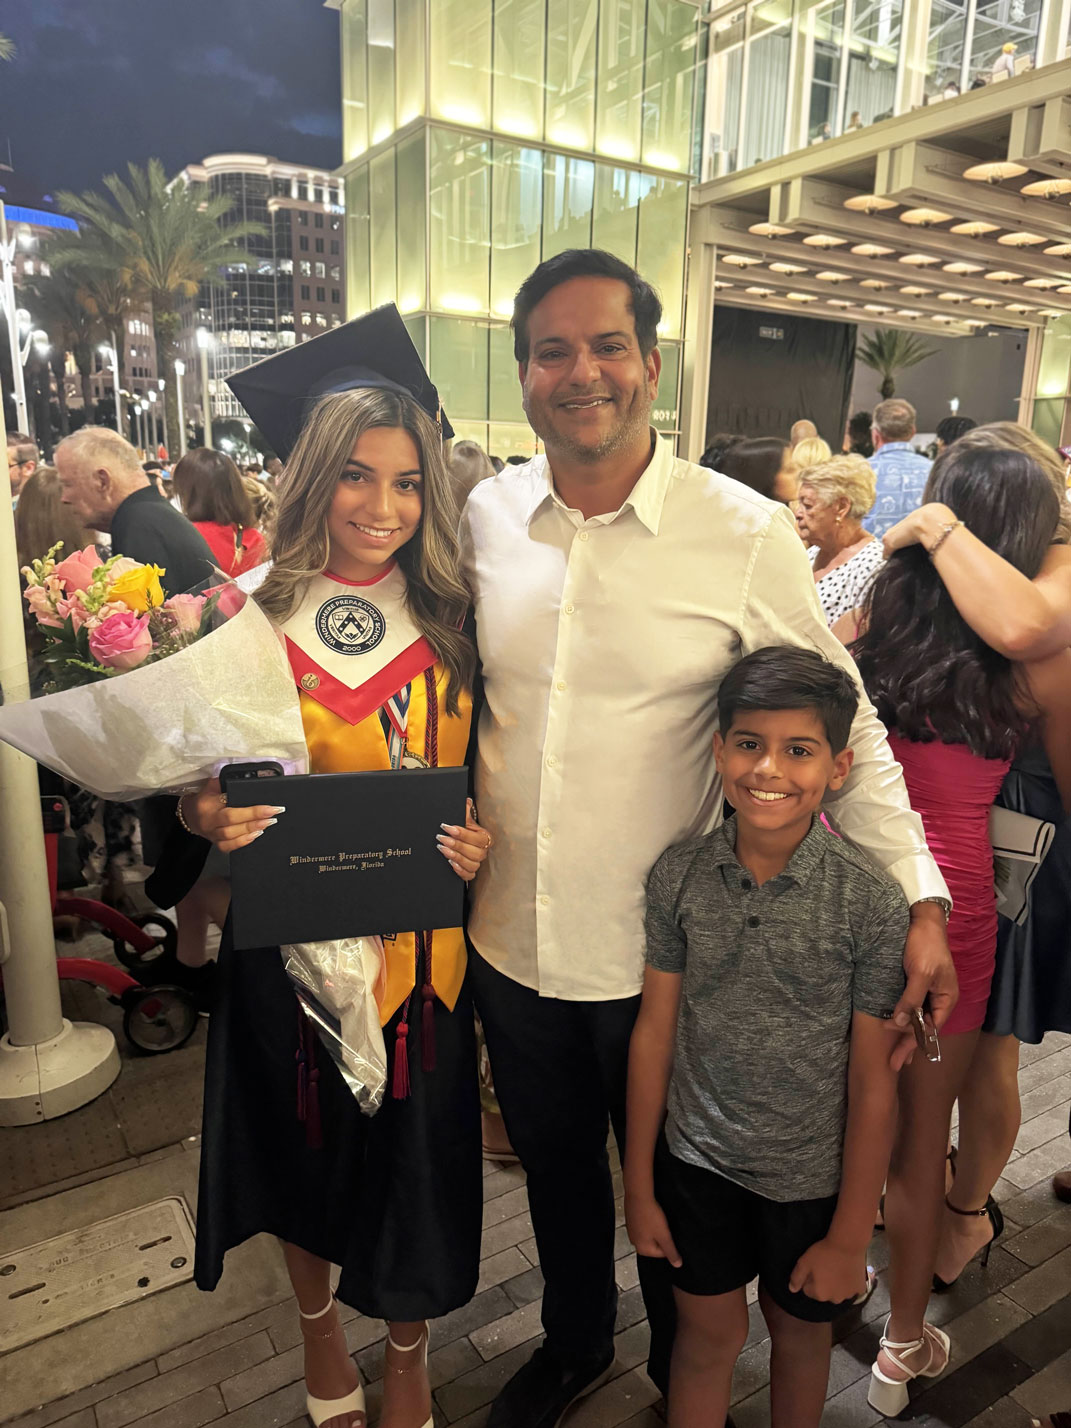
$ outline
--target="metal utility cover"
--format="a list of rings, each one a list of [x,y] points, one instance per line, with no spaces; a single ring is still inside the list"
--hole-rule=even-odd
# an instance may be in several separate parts
[[[191,1213],[182,1197],[169,1197],[10,1253],[0,1250],[0,1354],[6,1353],[158,1291],[192,1278],[195,1240]]]

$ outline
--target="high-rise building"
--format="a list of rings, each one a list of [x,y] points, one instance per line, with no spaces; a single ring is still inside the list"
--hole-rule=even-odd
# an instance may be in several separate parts
[[[271,353],[339,325],[345,318],[344,217],[341,180],[329,173],[255,154],[217,154],[184,169],[176,181],[202,186],[212,196],[227,195],[233,204],[223,223],[257,222],[264,232],[241,240],[249,258],[220,272],[221,283],[203,286],[197,300],[184,305],[179,346],[186,363],[186,394],[191,416],[200,416],[200,358],[195,331],[201,327],[209,332],[209,383],[213,418],[245,416],[224,382],[228,375]]]
[[[523,416],[508,321],[517,287],[538,262],[569,247],[604,247],[639,268],[661,291],[663,371],[655,420],[663,431],[676,431],[700,8],[686,0],[326,0],[340,11],[349,316],[394,300],[431,370],[456,432],[501,455],[534,450],[534,437]]]

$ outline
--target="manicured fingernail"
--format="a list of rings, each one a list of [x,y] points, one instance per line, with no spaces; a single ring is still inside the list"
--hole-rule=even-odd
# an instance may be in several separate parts
[[[445,831],[450,834],[456,834],[461,830],[455,825],[450,825],[443,823],[439,826]]]
[[[257,838],[261,837],[264,831],[265,830],[261,829],[253,833],[250,837],[250,841]]]
[[[893,1019],[896,1026],[903,1028],[909,1027],[910,1019],[907,1013],[901,1011],[896,1014]]]
[[[277,818],[274,817],[266,821],[265,828],[270,827],[278,822]]]
[[[273,806],[272,811],[276,814],[280,814],[285,812],[286,810],[285,806]]]

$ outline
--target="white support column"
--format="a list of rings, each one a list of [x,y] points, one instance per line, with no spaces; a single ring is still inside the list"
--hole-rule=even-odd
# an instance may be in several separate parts
[[[1071,0],[1047,0],[1043,6],[1035,62],[1035,68],[1057,62],[1068,55],[1071,38]]]
[[[680,430],[680,456],[696,463],[705,448],[706,422],[710,375],[716,246],[702,239],[702,220],[693,224],[696,231],[692,242],[687,280],[687,301],[684,345],[682,359]]]
[[[906,0],[901,23],[901,43],[894,111],[898,116],[924,104],[930,26],[932,11],[932,0]]]
[[[1045,334],[1044,327],[1036,327],[1028,330],[1020,395],[1018,399],[1019,408],[1017,421],[1024,426],[1032,428],[1034,401]]]

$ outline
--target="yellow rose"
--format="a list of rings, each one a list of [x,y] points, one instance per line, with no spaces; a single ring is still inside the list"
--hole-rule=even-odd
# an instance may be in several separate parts
[[[159,578],[165,574],[165,570],[153,564],[140,566],[121,575],[108,590],[108,600],[123,602],[134,613],[145,613],[149,608],[161,605],[165,599]]]

